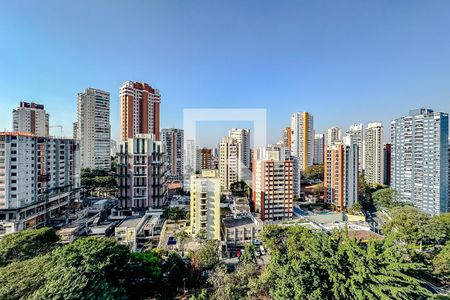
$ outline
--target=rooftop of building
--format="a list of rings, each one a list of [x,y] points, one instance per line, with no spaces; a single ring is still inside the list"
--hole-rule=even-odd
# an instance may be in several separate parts
[[[262,224],[262,221],[258,222],[258,220],[256,217],[246,214],[244,215],[240,215],[236,217],[232,216],[225,217],[222,221],[225,227],[228,228],[232,228],[250,225],[258,225],[258,223]]]
[[[119,223],[117,227],[121,227],[134,228],[140,223],[143,218],[144,217],[136,217],[132,216],[134,217],[128,217],[124,219],[121,223]]]

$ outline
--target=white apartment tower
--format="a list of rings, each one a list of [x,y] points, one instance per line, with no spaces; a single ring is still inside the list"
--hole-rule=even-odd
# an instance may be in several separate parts
[[[64,217],[68,204],[72,201],[79,198],[80,179],[79,144],[77,140],[34,136],[29,133],[7,133],[0,133],[0,236],[25,229],[38,228],[48,225],[51,219]]]
[[[228,131],[228,137],[230,137],[236,140],[239,145],[239,151],[238,155],[240,159],[240,160],[244,166],[240,164],[239,165],[240,168],[245,166],[245,167],[250,168],[251,157],[250,146],[250,130],[248,129],[233,128]],[[238,172],[241,174],[244,172],[242,170]]]
[[[326,202],[335,206],[337,210],[341,211],[346,208],[350,208],[357,202],[358,198],[358,145],[350,142],[347,138],[345,142],[338,142],[328,147],[327,145],[324,166],[324,198]]]
[[[313,165],[314,136],[313,116],[307,112],[299,112],[293,114],[291,118],[291,154],[298,159],[299,165],[300,170],[304,170],[307,167]]]
[[[350,143],[358,145],[358,150],[359,170],[361,173],[364,168],[364,133],[363,124],[354,124],[350,126],[348,132],[347,130],[347,135],[350,139]]]
[[[184,164],[184,129],[179,129],[171,128],[169,129],[162,129],[161,134],[161,139],[165,146],[166,151],[167,155],[168,169],[168,173],[172,179],[177,180],[183,180]]]
[[[430,109],[418,109],[410,111],[409,115],[393,120],[391,124],[391,186],[395,191],[396,200],[412,204],[418,208],[433,215],[447,212],[449,199],[449,169],[448,114],[440,112],[434,112]]]
[[[111,137],[110,114],[110,93],[101,90],[92,88],[88,88],[83,92],[78,94],[77,105],[77,113],[76,138],[80,140],[81,162],[81,167],[85,168],[109,170],[111,166]]]
[[[240,144],[237,140],[231,137],[225,137],[219,144],[219,173],[221,188],[224,190],[229,190],[232,184],[238,182],[240,179],[239,173],[241,169],[240,164],[241,160],[239,155],[242,148]]]
[[[19,108],[12,110],[12,118],[13,122],[12,127],[14,132],[30,133],[36,136],[41,136],[45,137],[49,136],[49,114],[45,110],[44,105],[34,103],[24,102],[20,102]]]
[[[338,127],[334,126],[327,129],[326,141],[326,145],[329,146],[330,146],[336,143],[337,142],[341,141],[341,129]]]
[[[165,161],[164,144],[160,141],[156,141],[152,134],[137,134],[136,136],[120,143],[119,158],[119,206],[124,209],[143,210],[153,207],[158,207],[163,206],[167,198],[167,192],[166,171],[167,165]]]
[[[374,123],[369,123],[365,131],[364,155],[365,171],[365,181],[370,184],[384,184],[384,177],[383,179],[384,172],[384,162],[383,139],[383,128],[382,123],[376,122]]]
[[[324,155],[325,139],[324,134],[315,134],[314,141],[314,149],[313,164],[318,165],[322,165],[324,162]]]
[[[191,234],[195,236],[203,231],[205,234],[207,239],[214,240],[220,240],[220,190],[220,180],[218,176],[217,170],[204,170],[199,174],[195,174],[191,175],[191,180],[190,184],[191,188],[190,212]]]
[[[257,152],[253,167],[253,184],[252,205],[255,211],[260,217],[262,221],[271,223],[281,221],[292,220],[293,216],[293,207],[296,194],[295,187],[295,162],[291,159],[283,159],[283,153],[282,149],[259,148]]]

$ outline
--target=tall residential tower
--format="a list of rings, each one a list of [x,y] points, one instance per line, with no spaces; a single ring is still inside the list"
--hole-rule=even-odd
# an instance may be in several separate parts
[[[13,122],[12,127],[14,132],[19,132],[28,133],[32,134],[36,136],[43,136],[47,137],[49,134],[49,114],[45,110],[44,105],[34,103],[24,102],[20,102],[19,107],[13,110],[12,115]]]
[[[92,88],[88,88],[83,92],[78,94],[77,101],[77,122],[75,127],[76,133],[76,138],[80,140],[81,166],[83,168],[100,169],[109,170],[111,166],[111,137],[110,114],[110,93],[101,90]]]
[[[156,140],[160,140],[160,106],[161,98],[159,90],[153,88],[146,83],[135,82],[131,81],[126,81],[120,88],[120,137],[122,142],[132,138],[137,134],[153,134]]]
[[[313,121],[313,117],[310,113],[306,112],[299,112],[293,114],[291,118],[291,154],[298,159],[299,165],[300,170],[304,170],[307,167],[313,164],[314,133]]]
[[[433,215],[448,212],[449,186],[448,133],[449,127],[448,114],[440,112],[434,112],[430,109],[419,109],[410,111],[409,115],[391,121],[391,186],[395,191],[396,200],[409,203]]]

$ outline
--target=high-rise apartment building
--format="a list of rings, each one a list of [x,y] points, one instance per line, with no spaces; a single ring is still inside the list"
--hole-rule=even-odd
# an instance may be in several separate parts
[[[391,144],[385,144],[383,150],[384,166],[383,171],[384,169],[384,177],[383,175],[384,181],[384,185],[389,186],[391,185]]]
[[[167,163],[165,162],[164,145],[161,141],[157,141],[152,134],[137,134],[136,136],[120,143],[119,160],[118,172],[119,176],[119,204],[121,208],[139,210],[145,210],[151,207],[159,207],[163,205],[167,198],[167,188],[166,175]]]
[[[239,145],[238,153],[240,160],[242,164],[239,164],[239,168],[244,168],[245,165],[245,167],[250,168],[251,159],[250,142],[250,130],[248,129],[233,128],[228,131],[228,136],[236,140]],[[242,174],[244,170],[240,170],[239,173]],[[244,166],[242,166],[243,163]]]
[[[185,152],[184,161],[184,175],[188,176],[185,178],[189,178],[190,174],[194,173],[197,169],[196,164],[196,150],[195,141],[193,140],[185,140],[184,145]]]
[[[255,156],[253,171],[252,205],[255,211],[260,217],[263,222],[273,222],[291,220],[293,216],[293,207],[296,194],[295,188],[295,162],[291,159],[284,159],[282,150],[273,148],[260,148]]]
[[[217,170],[204,170],[199,174],[195,174],[191,175],[190,190],[191,188],[190,196],[190,218],[191,234],[195,236],[200,233],[204,233],[207,239],[213,240],[220,240],[220,180],[218,176]]]
[[[358,145],[358,149],[359,153],[358,155],[359,165],[359,170],[361,174],[364,169],[364,133],[363,124],[354,124],[349,127],[349,129],[347,132],[347,136],[351,137],[350,138],[350,143]]]
[[[358,144],[350,143],[348,139],[343,142],[337,142],[331,146],[327,146],[324,165],[324,201],[335,206],[337,210],[341,211],[346,208],[350,208],[357,202],[358,198]]]
[[[383,151],[383,127],[382,123],[376,122],[372,123],[369,123],[365,131],[364,154],[364,159],[365,167],[364,171],[365,181],[370,184],[383,184],[384,182],[383,176],[384,172]]]
[[[330,146],[336,143],[337,142],[341,141],[341,129],[338,127],[337,127],[334,126],[327,129],[326,140],[326,145],[329,146]]]
[[[111,137],[110,114],[110,93],[101,90],[92,88],[88,88],[83,92],[78,94],[77,101],[77,113],[76,138],[80,140],[81,164],[82,168],[100,169],[109,170],[111,166]]]
[[[324,157],[325,139],[324,134],[315,134],[314,141],[314,147],[313,164],[318,165],[322,165],[324,162]]]
[[[41,136],[45,137],[49,136],[49,114],[45,110],[44,105],[34,103],[24,102],[20,102],[19,108],[12,110],[12,117],[13,125],[12,123],[13,132],[19,132],[30,133],[36,136]]]
[[[79,145],[78,141],[71,139],[65,139],[33,136],[33,134],[12,132],[13,133],[0,133],[0,237],[6,234],[29,228],[37,228],[49,225],[51,219],[64,217],[66,213],[68,204],[79,197],[80,178]]]
[[[213,166],[213,162],[212,149],[210,149],[203,147],[205,148],[197,149],[197,155],[196,157],[197,161],[196,163],[197,169],[196,171],[206,170],[215,168]]]
[[[289,127],[285,127],[283,131],[282,141],[281,141],[282,146],[288,148],[290,151],[291,143],[291,128]]]
[[[153,88],[146,83],[135,82],[131,81],[126,81],[120,88],[120,136],[122,141],[132,138],[137,134],[153,134],[156,140],[160,140],[160,106],[161,98],[159,90]]]
[[[449,126],[447,113],[435,112],[430,109],[419,109],[410,111],[409,115],[391,121],[391,186],[395,191],[396,200],[409,203],[424,211],[433,215],[447,212],[449,199],[449,181],[448,134]]]
[[[299,112],[293,114],[291,118],[291,154],[298,159],[300,169],[303,170],[307,167],[313,165],[314,134],[313,117],[310,113],[306,112]]]
[[[221,188],[225,190],[229,190],[232,184],[237,182],[240,180],[239,171],[242,169],[239,167],[241,160],[239,156],[241,147],[240,143],[235,139],[231,137],[226,137],[222,139],[219,145],[219,173]]]
[[[174,180],[183,180],[184,164],[184,129],[179,129],[171,128],[169,129],[162,129],[161,134],[161,141],[165,144],[165,148],[167,155],[167,160],[168,164],[169,174]]]

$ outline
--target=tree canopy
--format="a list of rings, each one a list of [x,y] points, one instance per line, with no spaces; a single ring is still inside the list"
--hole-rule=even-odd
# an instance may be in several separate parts
[[[4,238],[0,239],[0,266],[3,266],[12,262],[29,259],[46,253],[50,251],[56,247],[56,242],[58,241],[58,237],[53,229],[49,228],[40,228],[42,229],[20,231],[16,233],[7,235]]]
[[[275,299],[415,299],[421,296],[429,296],[428,292],[423,286],[421,281],[411,275],[416,271],[422,269],[422,265],[409,261],[403,250],[396,245],[393,239],[377,240],[371,240],[366,244],[362,244],[354,239],[350,238],[346,232],[335,232],[331,236],[319,231],[312,231],[302,227],[296,226],[285,228],[274,228],[269,227],[263,231],[263,241],[271,252],[271,260],[265,271],[270,289],[270,295]]]
[[[305,168],[304,172],[303,170],[303,175],[306,179],[311,180],[322,180],[323,182],[324,176],[324,166],[322,165],[313,165]]]

